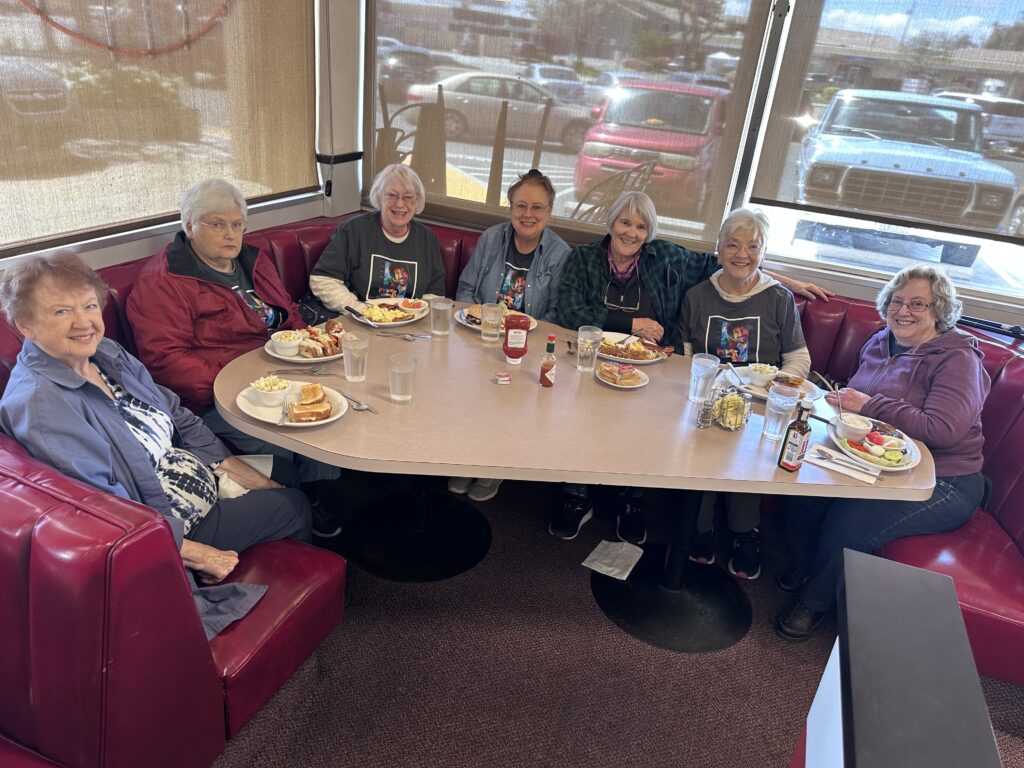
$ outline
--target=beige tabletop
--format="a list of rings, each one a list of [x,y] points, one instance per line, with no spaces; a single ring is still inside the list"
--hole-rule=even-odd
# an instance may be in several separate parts
[[[575,338],[575,332],[544,323],[529,334],[529,351],[519,366],[507,365],[500,345],[483,345],[478,331],[453,322],[449,336],[410,341],[383,337],[348,317],[345,328],[371,334],[366,382],[350,383],[344,379],[342,360],[328,363],[325,370],[336,375],[315,379],[325,385],[371,403],[380,414],[351,410],[333,423],[309,428],[279,427],[242,414],[235,398],[252,381],[271,369],[290,367],[261,349],[243,355],[221,370],[214,387],[217,408],[228,423],[253,436],[333,465],[365,471],[427,475],[481,477],[774,494],[918,500],[929,498],[934,486],[934,464],[925,447],[920,465],[907,472],[883,472],[881,480],[871,485],[807,463],[795,474],[776,467],[780,443],[761,439],[761,405],[741,432],[696,427],[697,406],[688,401],[689,358],[675,356],[641,369],[651,377],[648,385],[638,390],[617,390],[575,369],[576,359],[567,353],[566,339]],[[386,357],[397,352],[413,352],[417,359],[413,399],[405,405],[390,402]],[[548,332],[558,334],[556,386],[543,389],[537,378]],[[823,423],[812,420],[813,442],[831,445]],[[429,334],[429,317],[401,329]],[[497,385],[493,379],[496,371],[510,371],[511,385]],[[822,401],[815,403],[817,413],[830,414],[832,408]]]

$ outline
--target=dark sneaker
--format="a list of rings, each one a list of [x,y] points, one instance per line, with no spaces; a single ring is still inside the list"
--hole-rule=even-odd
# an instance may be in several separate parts
[[[623,511],[618,515],[616,523],[616,535],[622,541],[638,545],[642,545],[647,539],[643,516],[640,505],[636,502],[626,502]]]
[[[454,494],[466,494],[474,482],[474,478],[452,477],[448,479],[448,491]]]
[[[735,576],[749,580],[757,579],[761,573],[761,567],[759,537],[759,531],[755,528],[749,532],[734,534],[733,543],[733,551],[728,564],[729,571]]]
[[[791,641],[803,641],[817,633],[825,614],[816,612],[810,609],[802,603],[798,603],[777,617],[774,628],[777,635],[782,638]]]
[[[585,497],[569,494],[564,494],[561,508],[555,515],[549,526],[549,532],[553,535],[566,540],[572,540],[577,536],[580,530],[593,516],[593,510],[589,500]]]
[[[800,572],[795,570],[782,573],[776,577],[776,585],[779,590],[785,593],[792,594],[799,594],[808,580],[808,577]]]
[[[493,498],[497,495],[499,487],[503,481],[500,479],[482,478],[474,481],[469,488],[467,494],[469,499],[478,502],[484,502]]]
[[[322,501],[318,498],[311,499],[313,527],[313,534],[320,538],[330,538],[340,535],[342,528],[338,523],[333,513],[327,510]]]
[[[689,557],[689,560],[699,564],[711,565],[715,563],[716,557],[714,532],[709,530],[704,532],[698,531],[691,537]]]

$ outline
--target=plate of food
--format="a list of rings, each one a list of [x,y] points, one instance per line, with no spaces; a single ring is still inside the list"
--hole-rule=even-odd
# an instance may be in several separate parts
[[[853,441],[839,437],[833,424],[827,424],[827,434],[843,453],[856,461],[884,471],[907,471],[918,465],[921,459],[921,453],[915,442],[897,429],[883,422],[872,420],[872,429],[862,441]]]
[[[743,383],[741,389],[760,399],[767,399],[769,388],[775,384],[782,384],[796,388],[801,392],[801,399],[817,400],[823,396],[824,391],[805,378],[794,375],[784,371],[776,371],[768,381],[766,385],[759,385],[752,382],[750,369],[757,365],[759,371],[769,370],[775,367],[761,364],[755,364],[751,366],[733,366]],[[735,383],[730,371],[726,369],[722,374],[729,383]],[[763,376],[768,374],[760,373],[757,377],[759,381],[764,380]]]
[[[595,368],[595,375],[601,382],[613,387],[621,389],[637,389],[649,384],[649,375],[637,369],[631,364],[622,364],[599,362]]]
[[[453,316],[458,323],[466,327],[479,329],[481,322],[481,305],[474,304],[457,310]],[[504,307],[503,313],[502,330],[504,330],[504,317],[511,314],[526,315],[524,313]],[[530,330],[536,329],[538,323],[536,319],[527,315],[530,319]]]
[[[291,381],[289,390],[282,404],[275,406],[266,405],[252,385],[248,386],[237,395],[236,404],[243,413],[255,419],[278,426],[297,427],[311,427],[329,423],[338,419],[348,410],[348,404],[344,397],[334,390],[315,382]],[[265,377],[254,384],[266,381],[275,377]]]
[[[287,362],[307,364],[312,358],[324,362],[343,358],[342,343],[343,325],[340,319],[334,318],[321,325],[293,331],[281,331],[274,333],[269,341],[265,344],[264,349],[271,356]]]
[[[408,325],[421,319],[429,313],[429,303],[421,299],[403,299],[381,298],[365,301],[366,308],[362,310],[363,316],[375,325],[393,327]]]
[[[631,334],[604,332],[598,352],[598,357],[603,359],[621,363],[627,362],[633,365],[648,365],[666,359],[668,355],[655,345],[644,341]]]

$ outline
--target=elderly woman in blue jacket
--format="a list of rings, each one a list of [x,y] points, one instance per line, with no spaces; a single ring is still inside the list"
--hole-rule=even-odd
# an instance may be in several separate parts
[[[549,178],[536,169],[531,169],[510,186],[507,194],[511,210],[511,221],[493,226],[484,232],[479,239],[473,255],[461,274],[456,295],[456,300],[474,303],[504,303],[507,307],[550,322],[557,322],[556,300],[562,267],[571,249],[558,235],[546,228],[554,204],[555,190]],[[470,499],[480,502],[489,500],[497,494],[501,481],[496,479],[450,478],[449,491],[460,494],[467,493]]]
[[[205,584],[215,584],[230,574],[238,562],[238,553],[261,541],[288,538],[311,540],[310,502],[301,491],[278,484],[297,480],[289,462],[276,462],[271,480],[231,453],[198,417],[183,407],[175,393],[156,384],[144,366],[117,343],[106,338],[102,310],[109,290],[100,277],[74,254],[68,252],[28,259],[6,270],[0,283],[0,308],[26,338],[0,403],[0,426],[37,458],[66,474],[106,492],[148,505],[165,517],[185,565]],[[219,500],[214,468],[251,491],[238,498]],[[249,596],[238,618],[263,591]]]

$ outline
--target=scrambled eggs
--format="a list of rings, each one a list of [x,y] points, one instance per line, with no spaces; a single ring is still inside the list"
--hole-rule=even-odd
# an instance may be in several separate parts
[[[411,315],[403,311],[395,309],[391,309],[378,305],[371,305],[362,313],[369,321],[380,323],[390,323],[408,319]]]

